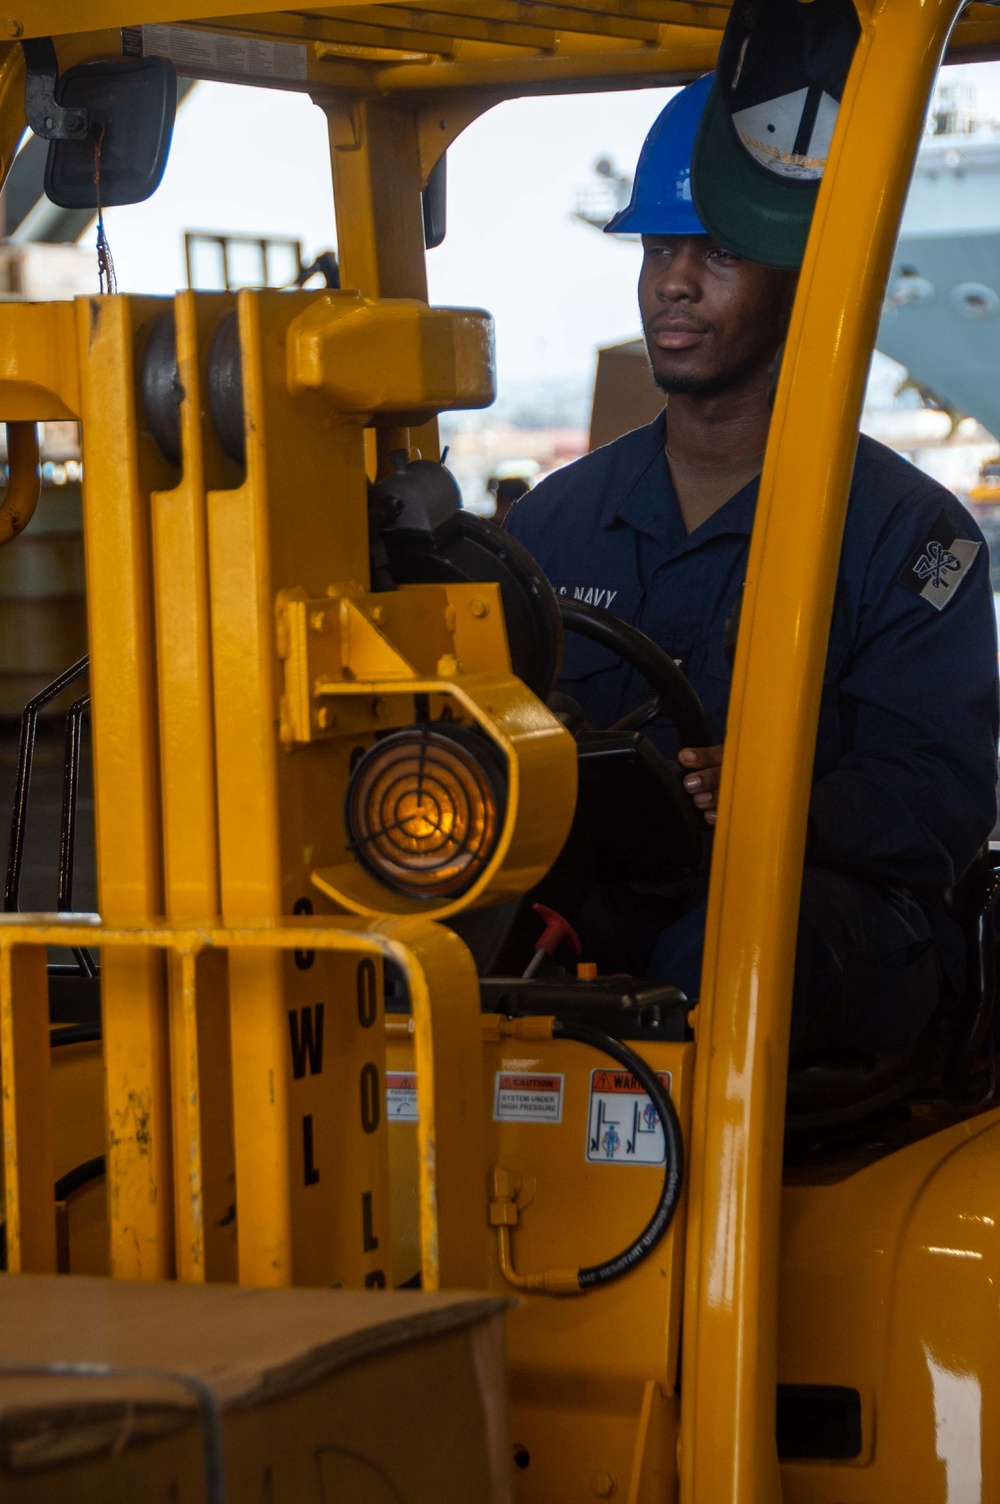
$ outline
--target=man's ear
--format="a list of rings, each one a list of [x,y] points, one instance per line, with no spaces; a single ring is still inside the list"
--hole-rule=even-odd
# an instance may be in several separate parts
[[[773,410],[780,370],[785,348],[785,341],[781,342],[777,349],[769,367],[768,392],[768,401],[769,409]]]
[[[785,288],[784,311],[782,329],[786,334],[790,322],[799,280],[799,272],[796,270],[785,273],[787,280]],[[786,343],[784,336],[775,352],[769,367],[768,400],[772,411]]]

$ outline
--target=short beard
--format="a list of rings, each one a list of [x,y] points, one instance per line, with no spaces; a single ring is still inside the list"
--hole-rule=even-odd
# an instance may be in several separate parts
[[[750,359],[739,365],[728,370],[703,377],[676,375],[661,375],[656,372],[647,348],[647,357],[653,382],[664,395],[718,396],[728,391],[740,388],[759,366],[759,359]],[[772,386],[776,380],[776,374],[784,348],[783,342],[777,348],[769,363]]]
[[[711,379],[678,376],[674,377],[657,375],[651,368],[651,374],[655,385],[664,395],[711,395],[724,388],[729,383],[720,383]]]

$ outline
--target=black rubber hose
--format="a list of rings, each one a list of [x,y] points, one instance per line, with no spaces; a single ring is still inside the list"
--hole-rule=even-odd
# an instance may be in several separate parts
[[[656,1208],[642,1233],[620,1254],[595,1266],[578,1270],[577,1277],[581,1289],[592,1288],[612,1281],[631,1271],[647,1258],[668,1230],[677,1208],[683,1181],[683,1139],[675,1108],[658,1075],[641,1057],[623,1043],[602,1031],[586,1025],[557,1019],[553,1026],[553,1038],[562,1038],[584,1044],[611,1057],[631,1073],[644,1089],[657,1111],[665,1137],[665,1161],[663,1185]]]
[[[712,735],[704,708],[692,685],[668,653],[635,627],[610,613],[568,597],[558,596],[558,604],[564,628],[596,643],[624,660],[645,678],[663,701],[664,713],[673,720],[680,734],[682,745],[698,747],[712,745]]]
[[[86,1161],[72,1169],[55,1182],[54,1192],[56,1202],[64,1202],[76,1191],[88,1184],[104,1176],[106,1172],[106,1160],[103,1154]],[[7,1266],[6,1221],[0,1221],[0,1272],[6,1272]]]
[[[56,1026],[50,1029],[50,1048],[54,1048],[85,1043],[101,1042],[102,1038],[102,1029],[100,1023],[85,1023]]]
[[[104,1155],[99,1155],[88,1160],[70,1170],[55,1182],[55,1201],[65,1201],[76,1191],[84,1186],[104,1176],[106,1172],[106,1161]]]

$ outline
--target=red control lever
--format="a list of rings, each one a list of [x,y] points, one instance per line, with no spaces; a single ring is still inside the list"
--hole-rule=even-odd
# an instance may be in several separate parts
[[[544,922],[544,929],[535,946],[534,954],[523,975],[525,979],[532,977],[545,959],[551,958],[564,941],[569,944],[575,955],[580,956],[582,949],[581,943],[574,929],[566,919],[557,912],[542,904],[533,904],[532,911]]]

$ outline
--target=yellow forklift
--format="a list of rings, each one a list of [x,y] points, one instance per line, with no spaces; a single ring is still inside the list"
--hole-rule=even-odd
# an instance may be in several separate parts
[[[437,414],[493,400],[493,324],[483,310],[429,308],[423,252],[444,234],[446,148],[484,111],[513,96],[682,84],[712,68],[729,9],[721,0],[434,0],[434,4],[339,3],[249,14],[244,0],[31,0],[0,19],[0,164],[6,173],[26,126],[49,142],[46,190],[70,208],[139,201],[156,187],[169,143],[178,75],[305,91],[328,116],[341,289],[127,296],[112,291],[66,303],[0,306],[0,410],[11,457],[0,542],[15,549],[38,492],[37,422],[81,422],[89,654],[32,701],[24,720],[0,949],[0,1066],[5,1260],[0,1293],[0,1500],[274,1501],[766,1504],[978,1504],[999,1497],[1000,1108],[987,1070],[993,996],[990,873],[961,895],[972,979],[949,1040],[898,1059],[787,1070],[796,921],[822,671],[862,393],[907,182],[939,62],[1000,56],[1000,10],[951,0],[860,0],[858,42],[815,212],[774,405],[734,669],[699,1001],[641,979],[546,971],[514,976],[493,937],[497,914],[520,913],[589,808],[582,749],[548,705],[565,631],[598,637],[641,670],[680,725],[700,714],[666,654],[610,616],[557,598],[517,543],[463,511],[438,451]],[[71,686],[56,913],[18,913],[36,716]],[[76,791],[85,712],[93,751],[99,915],[72,911]],[[628,1164],[595,1150],[610,1123],[634,1145]],[[683,815],[650,807],[688,861]],[[508,1298],[506,1370],[495,1336]]]

